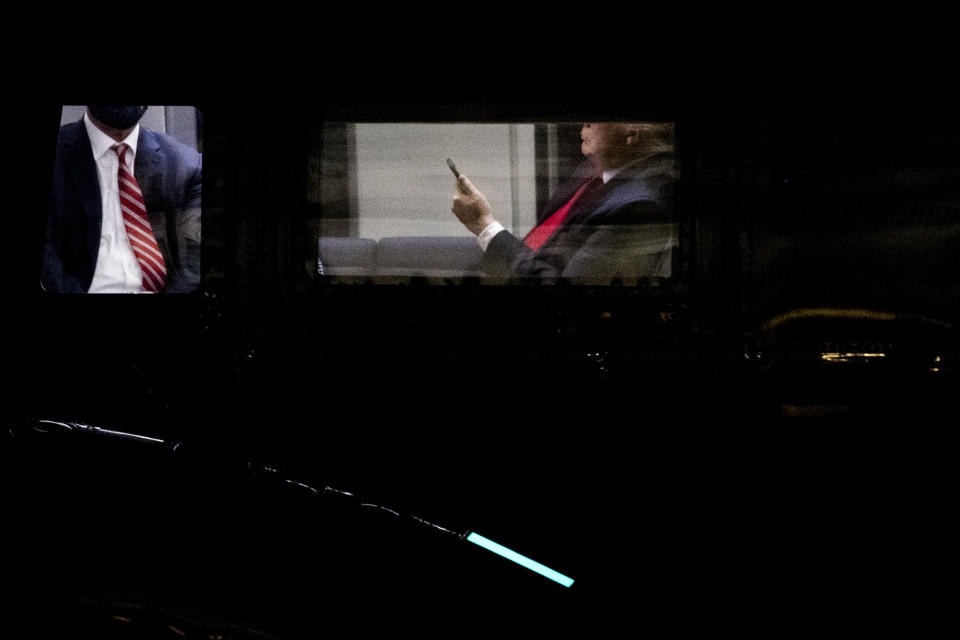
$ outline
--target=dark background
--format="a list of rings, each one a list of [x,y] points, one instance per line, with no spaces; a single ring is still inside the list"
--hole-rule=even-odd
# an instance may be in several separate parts
[[[193,49],[160,48],[118,61],[116,71],[144,79],[133,92],[106,76],[42,65],[22,74],[29,105],[8,105],[24,157],[10,172],[9,249],[4,255],[8,433],[5,443],[8,602],[28,629],[126,632],[136,622],[142,637],[173,624],[201,633],[229,621],[267,633],[298,636],[334,628],[467,634],[504,627],[572,632],[604,625],[655,631],[769,631],[879,628],[915,631],[946,613],[939,579],[950,574],[948,547],[956,355],[959,127],[952,121],[947,78],[938,74],[935,33],[910,57],[830,21],[773,19],[758,27],[649,15],[571,19],[565,31],[457,13],[440,30],[399,28],[381,8],[376,17],[309,14],[314,29],[281,30],[302,15],[217,13],[163,28],[197,44]],[[303,264],[311,238],[301,237],[306,151],[299,127],[320,111],[333,120],[392,119],[459,120],[465,112],[484,120],[670,118],[680,127],[686,271],[683,289],[660,296],[620,289],[328,287],[311,279]],[[193,297],[43,297],[35,285],[59,106],[115,97],[151,104],[196,104],[204,114],[204,286]],[[568,590],[408,518],[276,481],[280,478],[339,489],[459,532],[474,530],[577,579]],[[37,418],[71,420],[182,443],[177,450],[94,434],[36,433]],[[862,309],[887,314],[825,317],[768,322],[795,309]],[[490,346],[465,338],[507,321],[522,339]],[[481,404],[475,398],[492,378],[523,392]],[[885,352],[881,361],[824,362],[820,353]],[[477,44],[476,30],[519,45],[492,54]],[[132,325],[140,337],[135,348],[124,336]]]

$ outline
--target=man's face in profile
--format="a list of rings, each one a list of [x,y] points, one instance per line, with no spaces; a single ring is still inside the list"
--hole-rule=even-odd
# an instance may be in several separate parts
[[[626,140],[630,130],[624,123],[600,122],[601,123],[584,123],[581,130],[581,152],[600,170],[615,168],[621,165],[628,156]]]

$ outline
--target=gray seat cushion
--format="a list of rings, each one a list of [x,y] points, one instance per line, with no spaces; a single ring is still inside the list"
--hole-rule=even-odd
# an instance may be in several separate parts
[[[322,275],[335,276],[369,276],[375,274],[377,243],[371,239],[361,238],[321,237],[318,241],[318,273],[322,269]]]
[[[377,251],[377,275],[440,277],[469,277],[482,275],[482,253],[475,238],[471,237],[444,237],[423,236],[419,237],[392,237],[380,239]]]

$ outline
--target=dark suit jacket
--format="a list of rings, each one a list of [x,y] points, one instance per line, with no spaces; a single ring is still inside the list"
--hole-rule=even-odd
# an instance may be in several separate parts
[[[141,126],[137,146],[134,174],[143,193],[150,222],[167,267],[166,293],[185,293],[195,290],[200,280],[201,154],[172,138]],[[55,161],[51,201],[41,279],[42,286],[48,291],[84,294],[90,287],[97,261],[101,230],[102,210],[96,167],[85,125],[82,121],[61,126]]]
[[[595,191],[577,202],[563,226],[535,252],[506,230],[493,237],[484,255],[484,270],[490,276],[534,276],[544,278],[560,277],[606,284],[615,278],[630,279],[655,278],[664,274],[663,260],[669,261],[676,242],[673,213],[676,178],[675,162],[673,153],[662,153],[626,169]],[[560,208],[590,176],[590,164],[584,163],[576,171],[573,178],[556,192],[538,218],[538,223]]]

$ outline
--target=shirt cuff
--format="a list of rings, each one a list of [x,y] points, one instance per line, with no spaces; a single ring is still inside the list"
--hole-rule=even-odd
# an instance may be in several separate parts
[[[477,239],[478,243],[480,246],[481,250],[485,252],[489,244],[495,235],[506,229],[501,223],[494,221],[487,226],[478,234]]]

